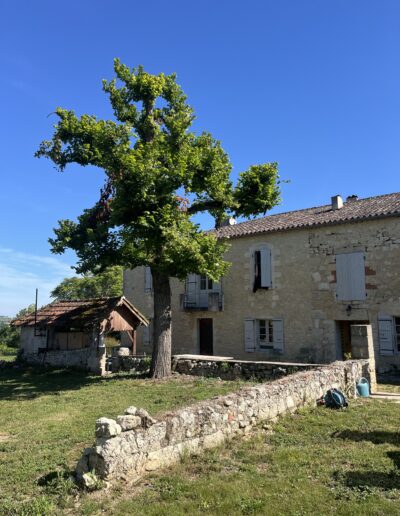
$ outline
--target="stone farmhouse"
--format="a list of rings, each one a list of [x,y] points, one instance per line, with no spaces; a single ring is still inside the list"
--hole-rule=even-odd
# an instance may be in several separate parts
[[[227,356],[247,360],[327,363],[352,356],[351,324],[371,324],[377,366],[380,371],[400,367],[400,192],[363,199],[351,195],[344,203],[340,196],[334,196],[328,205],[273,215],[237,224],[231,219],[215,232],[218,238],[228,239],[230,246],[225,258],[232,263],[229,273],[217,283],[204,276],[190,275],[185,282],[171,279],[173,320],[172,339],[173,353]],[[142,267],[124,272],[124,294],[151,320],[153,316],[152,286],[150,269]],[[151,325],[138,329],[137,348],[139,352],[151,353]]]

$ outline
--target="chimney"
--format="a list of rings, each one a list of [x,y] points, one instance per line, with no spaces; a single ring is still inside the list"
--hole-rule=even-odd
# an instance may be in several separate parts
[[[221,222],[220,227],[221,227],[231,226],[237,224],[236,218],[230,217]]]
[[[358,200],[358,196],[356,195],[351,195],[346,198],[346,202],[351,202],[356,201]]]
[[[341,196],[340,195],[336,195],[336,196],[331,197],[331,200],[332,210],[337,210],[342,208],[343,206],[343,200]]]

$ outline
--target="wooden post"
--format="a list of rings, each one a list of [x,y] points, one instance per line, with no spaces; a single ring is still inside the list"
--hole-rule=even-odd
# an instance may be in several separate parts
[[[136,350],[136,331],[135,329],[136,328],[132,329],[132,354],[135,355],[136,355],[137,351]]]

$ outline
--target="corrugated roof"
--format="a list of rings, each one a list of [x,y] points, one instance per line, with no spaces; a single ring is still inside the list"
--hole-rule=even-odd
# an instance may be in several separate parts
[[[103,298],[84,300],[64,300],[56,301],[38,310],[36,317],[37,325],[41,327],[50,326],[67,327],[85,327],[101,321],[109,317],[112,311],[122,305],[126,306],[139,321],[147,326],[148,320],[123,296],[121,297]],[[35,326],[35,314],[34,312],[11,322],[12,326]]]
[[[218,237],[223,238],[236,238],[244,236],[273,232],[319,226],[341,224],[349,222],[357,222],[377,218],[400,216],[400,192],[361,199],[354,199],[344,202],[343,207],[339,209],[333,210],[331,204],[317,207],[282,213],[240,223],[230,226],[224,226],[215,231]]]

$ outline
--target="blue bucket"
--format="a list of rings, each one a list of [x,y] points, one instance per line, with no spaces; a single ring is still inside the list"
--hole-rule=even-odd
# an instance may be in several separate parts
[[[369,383],[367,379],[365,378],[361,378],[356,385],[356,388],[358,393],[360,397],[369,397],[370,394],[369,389]]]

